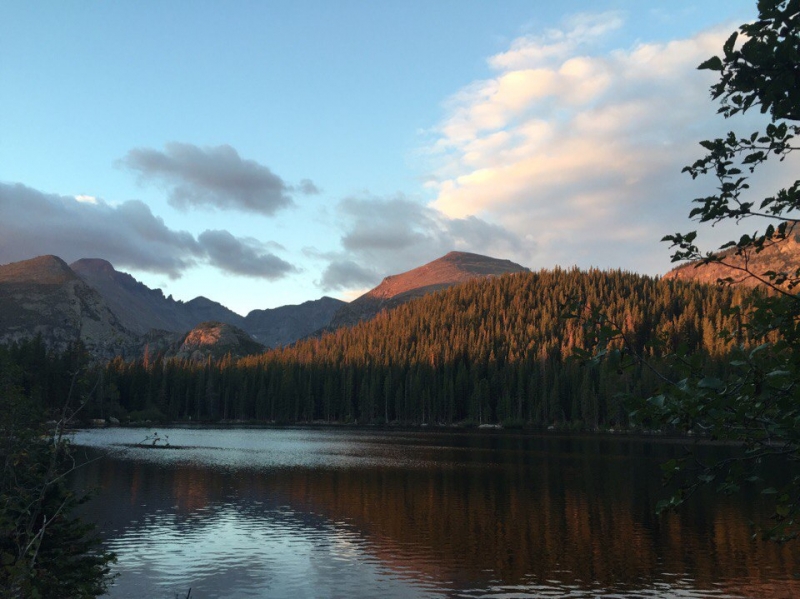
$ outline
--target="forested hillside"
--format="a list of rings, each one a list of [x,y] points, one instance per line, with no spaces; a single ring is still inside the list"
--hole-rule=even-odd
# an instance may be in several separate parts
[[[628,406],[623,405],[620,393],[645,398],[659,386],[656,375],[640,366],[621,370],[610,360],[596,368],[571,358],[574,348],[583,344],[584,331],[579,320],[564,318],[565,306],[573,298],[599,307],[628,334],[633,346],[660,364],[658,356],[675,350],[680,343],[705,357],[711,368],[731,348],[718,338],[718,331],[732,327],[725,309],[737,304],[751,291],[656,279],[623,272],[556,270],[511,275],[465,283],[380,314],[376,319],[286,348],[248,357],[199,363],[151,356],[130,362],[117,358],[106,366],[90,407],[93,414],[206,421],[225,419],[289,422],[311,421],[414,424],[491,423],[595,427],[627,425]]]

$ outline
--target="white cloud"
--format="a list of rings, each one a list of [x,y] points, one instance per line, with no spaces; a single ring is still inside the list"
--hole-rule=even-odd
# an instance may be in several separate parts
[[[692,198],[709,191],[680,172],[683,166],[703,154],[696,142],[723,134],[731,124],[718,117],[707,90],[714,76],[695,67],[720,50],[729,33],[728,26],[664,44],[643,43],[629,49],[600,50],[593,43],[624,24],[618,12],[594,16],[580,15],[562,30],[514,40],[509,50],[489,59],[489,64],[499,71],[493,79],[468,84],[445,103],[446,114],[427,150],[434,163],[428,186],[436,195],[430,206],[446,217],[462,219],[475,216],[507,228],[521,239],[537,241],[536,266],[571,265],[613,266],[655,272],[667,270],[669,250],[657,242],[664,234],[693,228],[686,219]]]
[[[509,50],[491,58],[488,63],[497,70],[516,70],[549,64],[555,61],[561,61],[573,55],[579,50],[623,26],[624,22],[622,13],[610,11],[599,14],[581,13],[568,18],[565,24],[565,29],[552,29],[539,36],[527,36],[516,39]]]

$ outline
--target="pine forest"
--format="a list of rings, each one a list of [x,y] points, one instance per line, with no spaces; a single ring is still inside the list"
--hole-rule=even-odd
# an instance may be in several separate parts
[[[78,382],[87,399],[83,418],[115,418],[129,422],[175,422],[342,423],[418,425],[498,425],[587,429],[627,427],[631,405],[657,392],[663,375],[670,376],[671,363],[663,357],[682,349],[700,358],[707,371],[723,373],[734,342],[719,333],[735,329],[740,307],[753,291],[655,278],[619,271],[557,269],[474,281],[418,299],[370,320],[255,356],[198,361],[149,354],[129,362],[119,357],[101,366],[88,367]],[[24,394],[54,408],[59,406],[71,383],[80,347],[64,356],[50,356],[42,343],[36,340],[0,349],[0,360],[15,367],[2,369]],[[626,336],[626,350],[647,362],[620,363],[620,359],[607,359],[595,365],[575,357],[576,350],[588,345],[586,321],[568,315],[570,305],[598,308]]]

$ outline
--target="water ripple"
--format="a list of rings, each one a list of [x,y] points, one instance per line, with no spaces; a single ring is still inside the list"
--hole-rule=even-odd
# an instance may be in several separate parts
[[[119,577],[109,596],[116,599],[174,599],[192,589],[193,599],[260,598],[517,598],[651,598],[706,599],[742,597],[781,599],[800,597],[800,583],[793,577],[800,561],[797,552],[754,544],[744,522],[755,510],[749,503],[698,504],[680,518],[655,519],[651,505],[662,491],[658,477],[658,450],[648,463],[635,445],[604,443],[602,447],[620,450],[604,457],[594,446],[563,439],[514,438],[480,435],[397,434],[339,430],[168,429],[170,449],[135,447],[150,432],[126,428],[75,432],[74,444],[109,453],[75,472],[72,483],[78,488],[100,487],[100,496],[85,508],[99,525],[107,546],[117,553]]]

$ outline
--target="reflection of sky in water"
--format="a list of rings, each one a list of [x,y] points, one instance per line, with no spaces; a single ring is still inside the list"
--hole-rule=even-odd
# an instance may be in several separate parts
[[[190,463],[215,467],[238,468],[333,467],[383,465],[389,463],[408,467],[423,464],[402,451],[403,447],[383,442],[376,436],[354,434],[348,431],[327,431],[256,429],[134,429],[113,428],[77,431],[72,436],[74,444],[107,449],[125,459],[172,464]],[[152,449],[152,440],[146,440],[158,431],[160,439],[156,449]],[[170,448],[163,448],[168,441]],[[139,443],[148,447],[136,447]]]
[[[190,587],[194,599],[237,597],[333,598],[516,597],[625,598],[800,597],[800,585],[793,578],[797,554],[743,546],[751,532],[742,528],[740,506],[728,505],[725,511],[703,504],[680,518],[656,523],[651,504],[662,491],[655,471],[670,445],[609,440],[505,435],[414,433],[336,429],[113,429],[76,431],[74,444],[96,448],[108,455],[76,472],[76,484],[103,488],[86,510],[98,523],[109,547],[118,554],[119,577],[110,597],[117,599],[172,599],[185,596]],[[135,447],[155,431],[173,447],[158,449]]]
[[[193,598],[281,597],[290,598],[313,597],[430,597],[443,596],[429,586],[407,579],[382,567],[379,561],[370,555],[364,539],[352,531],[323,522],[311,523],[287,510],[257,512],[257,508],[244,512],[236,505],[223,505],[195,520],[190,527],[176,526],[176,517],[171,514],[155,514],[139,527],[113,539],[109,547],[118,554],[119,563],[124,566],[111,595],[116,598],[171,598],[178,594],[183,597],[191,587]]]

